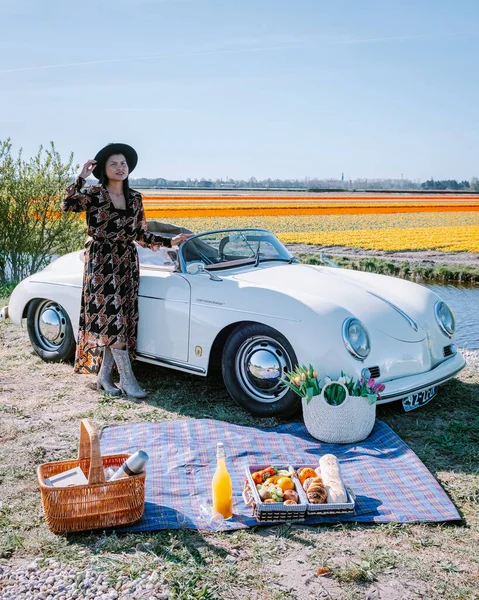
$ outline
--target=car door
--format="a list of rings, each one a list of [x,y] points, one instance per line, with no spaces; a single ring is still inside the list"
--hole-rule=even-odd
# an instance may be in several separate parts
[[[137,349],[138,353],[153,358],[166,358],[181,361],[188,361],[188,349],[190,306],[190,284],[181,274],[165,270],[149,268],[141,268],[139,296],[139,319]]]

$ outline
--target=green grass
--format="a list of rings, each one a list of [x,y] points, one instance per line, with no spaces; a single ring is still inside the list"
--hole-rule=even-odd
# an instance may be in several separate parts
[[[356,558],[354,562],[348,561],[348,565],[344,567],[332,568],[331,571],[333,577],[342,582],[353,582],[360,583],[377,581],[379,574],[388,574],[392,572],[398,561],[397,556],[387,550],[379,549]]]
[[[473,284],[479,282],[479,268],[465,265],[449,265],[429,266],[410,261],[391,260],[375,257],[352,258],[332,255],[328,256],[341,267],[349,269],[382,274],[416,280],[443,282],[452,282],[464,284]],[[301,263],[318,265],[324,264],[318,254],[310,253],[298,253],[297,256]]]

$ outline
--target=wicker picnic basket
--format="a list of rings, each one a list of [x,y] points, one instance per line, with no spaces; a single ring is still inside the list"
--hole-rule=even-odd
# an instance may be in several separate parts
[[[355,443],[366,439],[370,434],[375,424],[376,412],[376,403],[371,403],[367,397],[350,396],[345,384],[334,381],[325,385],[319,395],[313,396],[310,402],[305,398],[302,399],[303,416],[305,425],[308,431],[314,438],[327,443],[342,444]],[[324,397],[325,389],[331,385],[338,385],[344,388],[346,396],[344,402],[338,406],[329,404]]]
[[[111,455],[101,457],[98,431],[90,419],[82,419],[80,426],[80,438],[78,459],[74,459],[43,464],[38,467],[37,472],[47,524],[52,532],[59,533],[100,529],[131,524],[139,520],[143,516],[144,506],[146,472],[113,481],[105,481],[104,469],[111,466],[121,466],[131,455],[127,453]],[[88,478],[88,484],[65,487],[53,487],[46,484],[44,479],[79,466]]]

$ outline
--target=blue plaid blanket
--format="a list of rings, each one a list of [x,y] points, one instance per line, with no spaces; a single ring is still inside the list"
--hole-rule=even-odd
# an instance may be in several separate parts
[[[356,494],[356,514],[308,518],[304,523],[359,522],[440,522],[461,520],[458,512],[442,488],[412,450],[384,423],[377,420],[373,431],[367,440],[357,444],[337,445],[320,443],[309,435],[303,423],[290,423],[272,428],[249,427],[208,419],[187,419],[157,423],[143,423],[108,426],[101,432],[101,454],[111,454],[124,451],[132,453],[139,449],[145,450],[151,457],[147,467],[145,512],[141,522],[121,530],[133,532],[180,528],[203,529],[237,529],[258,525],[251,508],[245,505],[242,496],[247,465],[317,465],[319,457],[327,452],[338,456],[345,481]],[[217,441],[224,442],[227,455],[227,465],[232,478],[234,495],[233,518],[218,524],[210,521],[204,507],[211,503],[211,481],[216,466],[215,453]]]

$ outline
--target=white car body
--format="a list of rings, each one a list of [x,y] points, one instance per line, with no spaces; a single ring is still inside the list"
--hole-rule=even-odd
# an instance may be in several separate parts
[[[426,287],[397,278],[324,266],[267,262],[215,271],[221,281],[212,280],[206,273],[177,272],[162,264],[161,255],[138,246],[141,267],[139,300],[138,359],[144,361],[204,376],[208,373],[213,345],[221,332],[233,325],[247,322],[266,325],[281,333],[293,347],[298,364],[312,364],[321,376],[339,377],[341,371],[359,378],[363,369],[368,367],[386,387],[379,404],[404,399],[417,391],[440,384],[455,376],[465,365],[464,357],[455,348],[453,335],[449,336],[440,328],[435,316],[435,307],[440,298]],[[14,323],[21,324],[29,302],[38,298],[51,300],[61,305],[68,314],[76,337],[78,327],[83,271],[83,250],[60,257],[43,270],[20,283],[11,296],[7,312]],[[342,337],[342,326],[348,317],[355,317],[365,325],[370,337],[371,349],[366,360],[359,360],[348,351]]]

